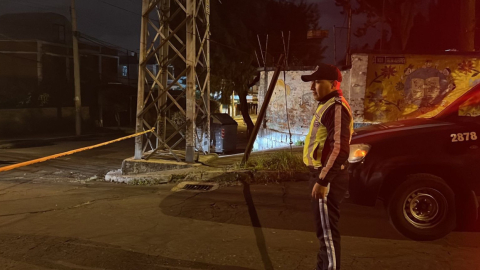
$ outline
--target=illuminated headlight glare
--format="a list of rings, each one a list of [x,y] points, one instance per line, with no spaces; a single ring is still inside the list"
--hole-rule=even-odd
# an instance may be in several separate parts
[[[348,160],[351,163],[357,163],[362,161],[368,153],[370,149],[370,145],[364,144],[352,144],[354,145],[350,145],[350,152]]]

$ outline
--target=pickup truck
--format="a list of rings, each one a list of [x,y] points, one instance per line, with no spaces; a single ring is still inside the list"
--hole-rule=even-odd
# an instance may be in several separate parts
[[[391,223],[398,232],[411,239],[421,241],[438,239],[446,235],[457,227],[465,228],[475,223],[478,217],[478,205],[477,194],[480,194],[480,111],[480,85],[476,85],[442,110],[436,116],[429,118],[419,118],[372,125],[356,129],[351,142],[349,162],[350,184],[350,198],[354,203],[373,206],[379,198],[383,201]]]

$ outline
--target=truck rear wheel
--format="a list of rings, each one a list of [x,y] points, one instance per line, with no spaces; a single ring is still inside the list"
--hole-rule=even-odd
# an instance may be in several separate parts
[[[452,231],[455,227],[456,221],[454,192],[441,178],[427,174],[416,174],[407,176],[407,179],[396,188],[391,197],[387,207],[387,211],[391,222],[398,232],[411,239],[421,241],[435,240],[443,237]]]

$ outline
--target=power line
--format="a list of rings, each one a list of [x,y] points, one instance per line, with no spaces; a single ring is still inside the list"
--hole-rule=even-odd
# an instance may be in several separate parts
[[[82,35],[79,36],[94,43],[101,45],[109,47],[113,47],[116,49],[120,48],[129,51],[137,51],[130,49],[126,48],[103,41],[82,32],[78,32]],[[246,55],[251,55],[252,53],[247,52],[223,43],[212,39],[211,38],[207,38],[207,40],[211,41],[211,42],[224,47],[235,51],[240,52]],[[110,6],[124,11],[135,15],[142,16],[142,14],[132,11],[127,9],[102,0],[99,1],[103,3]],[[51,6],[32,3],[30,2],[25,2],[25,4],[37,5],[40,6],[51,7]],[[154,21],[159,22],[159,21],[155,19],[149,18],[149,19]],[[197,36],[195,32],[194,34],[196,36]],[[15,40],[10,38],[9,38],[11,40]],[[6,36],[2,34],[2,36]],[[9,0],[12,1],[14,0]],[[32,60],[35,61],[37,60]]]
[[[118,50],[120,49],[124,49],[128,51],[137,51],[135,50],[130,49],[117,45],[101,40],[89,35],[79,31],[80,37],[95,43],[101,45],[114,48]]]
[[[116,8],[122,10],[136,15],[143,16],[142,14],[132,11],[116,5],[110,3],[102,0],[99,1],[105,4]]]
[[[101,0],[99,1],[105,4],[130,13],[133,14],[140,16],[144,16],[142,14],[132,11],[116,5],[110,3],[103,0]],[[246,52],[230,46],[222,43],[218,41],[211,39],[207,38],[207,40],[208,40],[219,45],[244,53],[250,55],[251,53]],[[155,19],[149,18],[151,20],[155,20],[153,21],[159,22],[159,21]],[[190,31],[186,33],[192,34]],[[196,33],[193,33],[193,35],[197,36],[196,35]]]
[[[233,47],[222,43],[214,40],[212,39],[206,39],[212,42],[227,48],[243,53],[248,55],[252,55],[252,53],[249,53],[239,49]]]
[[[132,14],[142,17],[143,15],[143,14],[133,11],[130,10],[113,4],[105,1],[103,0],[98,0],[101,2],[112,7],[119,9]],[[149,19],[154,21],[159,22],[159,20],[150,18]]]

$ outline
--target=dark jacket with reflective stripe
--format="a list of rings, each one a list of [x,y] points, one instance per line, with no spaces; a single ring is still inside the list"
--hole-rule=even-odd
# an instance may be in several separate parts
[[[353,133],[353,120],[351,114],[350,108],[347,102],[343,97],[341,90],[334,91],[320,100],[319,104],[319,108],[324,105],[328,106],[324,110],[319,119],[314,119],[320,116],[314,115],[307,138],[304,150],[304,161],[307,166],[312,166],[312,162],[305,159],[309,147],[307,143],[317,148],[313,150],[314,165],[313,167],[321,168],[321,172],[319,178],[318,183],[326,187],[341,169],[341,166],[345,164],[349,155],[351,137]],[[324,141],[309,142],[309,137],[319,139]],[[313,132],[326,132],[326,134],[317,135]],[[321,129],[318,129],[317,124],[321,124]]]

